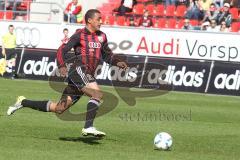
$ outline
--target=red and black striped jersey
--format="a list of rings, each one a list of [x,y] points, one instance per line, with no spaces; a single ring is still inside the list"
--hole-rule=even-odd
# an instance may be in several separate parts
[[[86,27],[82,29],[79,29],[71,36],[69,42],[60,46],[57,52],[57,59],[58,65],[59,67],[65,65],[68,61],[67,54],[73,47],[76,56],[75,57],[78,62],[79,63],[87,68],[90,73],[94,73],[94,72],[98,65],[101,60],[102,60],[110,64],[116,65],[116,63],[120,61],[119,59],[115,58],[114,57],[112,52],[108,45],[106,34],[101,31],[98,31],[94,33],[91,33]]]

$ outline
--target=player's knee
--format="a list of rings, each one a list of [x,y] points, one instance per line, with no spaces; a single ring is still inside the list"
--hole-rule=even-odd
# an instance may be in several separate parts
[[[95,91],[92,97],[96,99],[101,100],[103,99],[103,93],[100,91]]]
[[[72,103],[71,102],[68,98],[64,99],[63,99],[58,102],[56,106],[55,112],[59,114],[61,114],[67,109],[71,106]]]
[[[66,104],[62,104],[58,103],[56,107],[56,108],[55,112],[59,114],[62,114],[66,109],[70,107],[70,106]]]

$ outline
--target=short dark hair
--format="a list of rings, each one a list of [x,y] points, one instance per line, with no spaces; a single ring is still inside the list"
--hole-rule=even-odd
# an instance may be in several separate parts
[[[97,13],[101,14],[101,12],[99,10],[95,9],[91,9],[87,11],[85,15],[85,23],[87,24],[88,23],[88,19],[93,18],[96,12]]]
[[[8,28],[13,27],[14,27],[12,24],[8,26]]]
[[[64,31],[68,31],[67,27],[66,29],[65,27],[63,30],[64,33]]]

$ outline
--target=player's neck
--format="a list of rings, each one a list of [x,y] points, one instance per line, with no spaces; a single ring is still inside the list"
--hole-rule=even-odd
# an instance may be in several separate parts
[[[87,30],[92,33],[95,33],[97,31],[95,29],[88,25],[86,25]]]

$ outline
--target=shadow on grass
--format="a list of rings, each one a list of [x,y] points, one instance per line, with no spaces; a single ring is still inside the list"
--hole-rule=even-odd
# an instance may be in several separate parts
[[[66,141],[77,142],[81,142],[91,145],[95,145],[102,144],[97,141],[104,139],[103,138],[93,137],[60,137],[59,140]]]
[[[158,151],[169,152],[173,150],[170,148],[165,150],[156,148],[153,149],[156,151]]]

